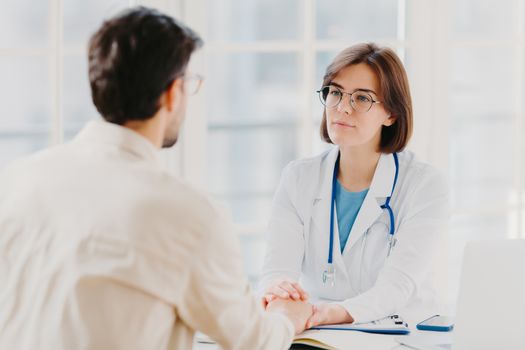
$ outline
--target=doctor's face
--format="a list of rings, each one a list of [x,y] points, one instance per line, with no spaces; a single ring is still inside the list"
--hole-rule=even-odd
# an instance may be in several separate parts
[[[333,143],[343,148],[370,145],[375,151],[379,149],[382,127],[392,125],[395,120],[383,106],[379,81],[373,69],[363,62],[343,68],[332,80],[327,90],[326,103],[326,114],[327,132]],[[338,99],[342,100],[337,104]]]

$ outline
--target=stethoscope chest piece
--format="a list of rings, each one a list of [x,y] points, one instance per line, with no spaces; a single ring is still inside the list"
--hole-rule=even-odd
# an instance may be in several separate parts
[[[332,287],[335,286],[335,268],[333,264],[329,263],[328,265],[327,263],[327,267],[323,272],[323,283],[328,286]]]

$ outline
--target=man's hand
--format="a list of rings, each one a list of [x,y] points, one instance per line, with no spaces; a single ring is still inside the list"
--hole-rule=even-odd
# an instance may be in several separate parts
[[[306,328],[307,329],[315,326],[327,324],[333,324],[350,323],[355,322],[351,315],[347,312],[345,308],[337,304],[324,304],[314,305],[313,308],[313,313],[309,320],[307,321]]]
[[[269,312],[277,312],[282,314],[286,316],[293,323],[296,335],[305,330],[306,324],[308,320],[312,317],[313,313],[313,306],[309,303],[302,301],[296,301],[289,299],[279,299],[279,298],[269,303],[266,309]]]
[[[266,307],[269,303],[278,298],[285,299],[290,299],[298,301],[304,301],[308,300],[308,295],[306,291],[302,288],[298,282],[293,281],[289,280],[282,279],[276,281],[271,285],[266,290],[262,300],[263,305],[266,309]]]

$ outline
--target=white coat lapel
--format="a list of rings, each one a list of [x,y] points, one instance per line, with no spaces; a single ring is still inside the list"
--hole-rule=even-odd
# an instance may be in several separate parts
[[[345,276],[345,280],[348,280],[348,270],[344,261],[342,253],[340,248],[341,244],[340,245],[339,231],[337,217],[337,213],[336,206],[334,203],[334,231],[333,254],[333,262],[336,268],[336,273],[341,275],[341,273]]]
[[[322,161],[319,171],[319,181],[316,185],[318,186],[318,191],[313,200],[312,217],[312,221],[321,234],[326,233],[327,237],[329,236],[330,214],[330,205],[333,173],[336,161],[339,153],[339,147],[334,147]]]
[[[320,239],[321,242],[326,242],[325,246],[326,256],[325,264],[327,261],[329,246],[330,211],[333,173],[335,165],[339,152],[339,147],[334,147],[321,162],[318,186],[319,190],[314,199],[311,216],[313,225],[316,231],[316,234],[323,235],[324,239]],[[345,265],[341,255],[337,226],[337,221],[334,221],[334,228],[333,257],[333,262],[338,270],[337,273],[347,274],[346,268],[341,268]],[[336,213],[334,213],[334,220],[336,220]]]
[[[381,205],[384,204],[385,198],[389,196],[391,192],[395,174],[395,162],[392,154],[381,154],[370,188],[365,198],[350,232],[348,240],[344,248],[343,255],[346,255],[347,253],[378,218],[382,212]]]

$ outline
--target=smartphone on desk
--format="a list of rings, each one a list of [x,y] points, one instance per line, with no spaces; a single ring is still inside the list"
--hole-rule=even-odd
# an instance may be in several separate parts
[[[430,331],[447,332],[452,330],[454,326],[454,322],[452,318],[448,316],[435,315],[417,324],[416,327],[419,330]]]

